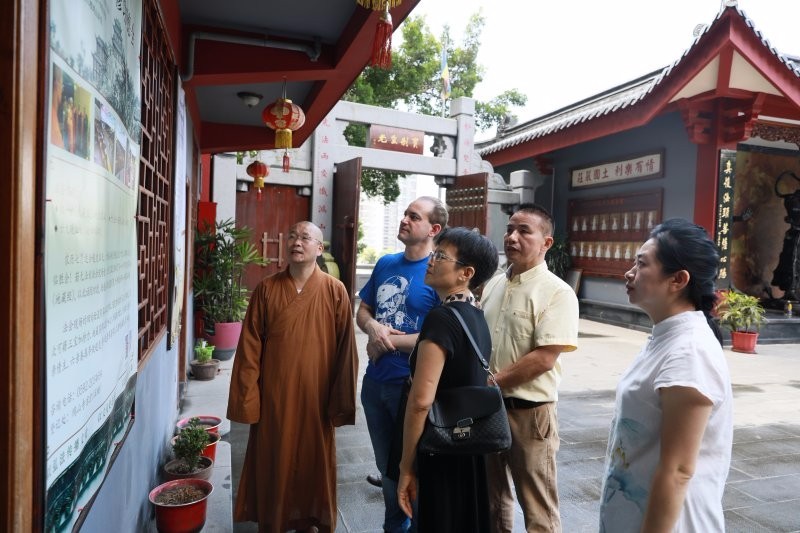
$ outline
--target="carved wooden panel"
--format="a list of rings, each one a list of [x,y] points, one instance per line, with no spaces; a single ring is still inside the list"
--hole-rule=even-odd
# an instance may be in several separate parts
[[[172,162],[174,93],[175,89],[174,64],[164,27],[155,0],[145,0],[143,10],[141,56],[141,118],[142,130],[140,164],[139,203],[137,217],[138,258],[139,344],[139,359],[143,358],[166,329],[169,286],[169,258],[170,242],[169,233]]]
[[[488,173],[477,173],[477,174],[457,176],[454,185],[447,190],[446,201],[449,216],[448,225],[452,227],[461,226],[471,228],[477,228],[482,235],[486,235],[487,227],[488,197]]]

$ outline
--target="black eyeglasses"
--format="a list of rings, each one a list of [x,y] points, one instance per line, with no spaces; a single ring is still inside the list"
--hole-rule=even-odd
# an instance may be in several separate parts
[[[435,263],[436,262],[447,261],[451,261],[459,264],[463,266],[467,266],[465,263],[457,259],[449,257],[445,253],[440,250],[437,250],[430,252],[429,257],[433,259]]]
[[[313,242],[322,243],[318,239],[314,238],[307,234],[298,235],[294,233],[289,233],[287,237],[287,242],[293,242],[299,240],[306,244]]]

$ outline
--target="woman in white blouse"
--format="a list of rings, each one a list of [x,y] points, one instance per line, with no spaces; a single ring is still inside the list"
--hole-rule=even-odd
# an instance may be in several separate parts
[[[703,228],[681,219],[671,219],[653,229],[648,240],[638,250],[633,267],[625,275],[628,300],[647,313],[654,325],[648,342],[621,378],[617,390],[615,415],[609,439],[600,512],[600,531],[610,533],[671,531],[680,532],[724,532],[722,497],[730,463],[732,443],[732,394],[728,367],[721,345],[721,335],[710,314],[716,301],[715,286],[719,262],[718,250]]]

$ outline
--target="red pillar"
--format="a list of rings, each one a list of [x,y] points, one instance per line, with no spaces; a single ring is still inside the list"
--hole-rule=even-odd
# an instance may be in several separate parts
[[[717,200],[719,167],[720,148],[715,141],[697,146],[697,155],[695,189],[694,222],[706,229],[709,234],[713,236],[715,232],[715,220]]]
[[[200,201],[211,201],[211,176],[212,158],[211,154],[201,154],[201,188]]]

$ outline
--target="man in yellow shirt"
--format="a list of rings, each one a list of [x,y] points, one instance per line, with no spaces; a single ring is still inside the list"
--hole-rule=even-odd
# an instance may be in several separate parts
[[[575,293],[569,285],[548,270],[544,256],[553,243],[554,220],[547,210],[534,204],[521,204],[509,220],[504,238],[504,248],[510,266],[504,274],[499,274],[489,281],[483,291],[482,305],[492,338],[491,369],[504,397],[512,435],[512,445],[509,451],[486,457],[493,532],[512,532],[514,508],[511,479],[524,514],[526,531],[561,531],[557,489],[556,454],[559,447],[556,407],[558,386],[561,378],[560,354],[577,349],[578,323],[578,302]]]

